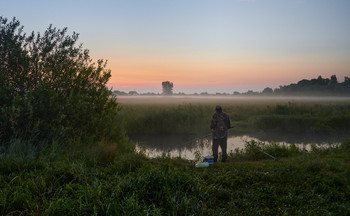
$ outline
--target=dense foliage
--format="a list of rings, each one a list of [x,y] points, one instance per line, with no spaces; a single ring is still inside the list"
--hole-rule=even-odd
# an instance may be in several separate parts
[[[88,50],[77,44],[78,34],[67,35],[67,28],[58,29],[51,26],[42,34],[33,32],[29,35],[25,34],[19,21],[14,18],[12,22],[0,16],[0,139],[3,145],[15,138],[30,140],[34,143],[58,141],[63,141],[71,138],[88,139],[111,139],[118,140],[124,137],[118,116],[118,106],[116,99],[106,85],[111,75],[109,70],[105,69],[106,62],[98,59],[97,64],[90,59]]]

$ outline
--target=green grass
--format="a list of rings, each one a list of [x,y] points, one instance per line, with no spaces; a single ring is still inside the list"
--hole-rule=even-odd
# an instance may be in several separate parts
[[[231,130],[234,132],[255,132],[259,131],[285,133],[306,133],[319,134],[350,133],[350,104],[345,102],[341,103],[318,104],[313,102],[302,102],[267,103],[249,104],[228,103],[223,106],[224,111],[229,115],[232,125],[236,127]],[[214,112],[213,108],[214,104],[194,104],[170,105],[131,104],[122,106],[121,115],[125,121],[127,132],[129,136],[135,136],[149,134],[204,134],[210,132],[209,126],[211,118]]]
[[[180,159],[172,159],[165,157],[149,159],[141,154],[134,153],[132,147],[128,148],[110,144],[90,145],[83,148],[79,142],[63,148],[54,145],[40,149],[15,140],[0,156],[0,215],[7,215],[346,215],[350,214],[350,150],[350,140],[345,140],[341,147],[325,149],[314,148],[310,153],[291,147],[279,147],[273,144],[258,143],[253,141],[247,142],[247,150],[231,154],[227,163],[218,163],[208,168],[195,168],[193,162]],[[271,160],[252,147],[259,147],[279,158],[277,161]],[[120,149],[124,149],[122,154]]]
[[[340,146],[328,146],[322,149],[313,144],[309,152],[294,145],[286,146],[275,143],[265,143],[247,140],[245,149],[230,152],[227,163],[218,163],[207,168],[195,168],[194,161],[184,160],[180,158],[172,159],[166,156],[150,159],[135,151],[135,146],[125,138],[118,143],[103,142],[95,144],[93,141],[76,139],[64,145],[56,143],[48,144],[35,144],[19,139],[12,140],[9,145],[0,148],[0,215],[350,215],[350,140],[344,140]],[[303,127],[315,132],[349,131],[347,119],[350,113],[348,104],[268,104],[225,104],[224,109],[230,116],[236,131],[249,131],[264,130],[296,132]],[[207,132],[213,109],[213,104],[179,105],[123,105],[121,115],[126,123],[129,135],[148,134],[177,134]],[[279,159],[274,160],[259,150],[259,149]]]
[[[208,122],[211,118],[212,114],[212,107],[204,105],[193,105],[189,104],[187,105],[161,106],[157,105],[126,105],[122,106],[121,115],[124,119],[126,123],[127,134],[131,136],[149,134],[187,134],[206,131],[209,129]]]

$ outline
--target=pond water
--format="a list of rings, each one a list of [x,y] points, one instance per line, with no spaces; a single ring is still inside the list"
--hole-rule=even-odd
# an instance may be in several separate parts
[[[200,152],[201,156],[212,155],[212,151],[211,149],[212,143],[211,134],[205,134],[203,135],[194,136],[178,135],[168,135],[144,136],[132,138],[132,140],[136,143],[138,151],[143,151],[147,156],[151,158],[163,156],[178,157],[190,160],[195,160],[195,152]],[[336,135],[332,136],[320,135],[316,136],[312,135],[303,135],[281,134],[270,134],[262,133],[260,134],[229,134],[227,142],[228,145],[227,150],[228,153],[237,149],[244,149],[246,141],[250,141],[253,140],[267,143],[272,142],[276,142],[282,145],[287,145],[294,144],[301,148],[310,149],[310,144],[315,144],[319,146],[326,146],[330,144],[335,145],[342,143],[340,142],[347,136],[341,135]],[[218,152],[221,152],[220,147]]]

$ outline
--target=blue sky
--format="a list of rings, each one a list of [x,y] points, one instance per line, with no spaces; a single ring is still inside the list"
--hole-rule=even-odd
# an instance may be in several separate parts
[[[344,76],[350,76],[350,1],[346,0],[196,0],[149,0],[97,1],[87,0],[37,1],[11,0],[13,1],[0,1],[0,15],[9,18],[15,17],[21,21],[25,31],[43,31],[51,24],[59,28],[68,27],[69,32],[80,32],[80,41],[90,52],[93,59],[108,59],[108,66],[112,71],[111,85],[114,89],[161,92],[161,81],[167,80],[174,81],[174,91],[197,92],[205,91],[212,92],[223,92],[244,91],[249,89],[260,90],[264,87],[274,87],[299,81],[304,78],[310,79],[318,76],[329,77],[335,73],[339,81],[343,81]]]

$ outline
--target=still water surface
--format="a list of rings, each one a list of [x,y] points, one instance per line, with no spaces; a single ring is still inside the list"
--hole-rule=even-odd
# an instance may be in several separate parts
[[[137,145],[137,151],[144,151],[146,155],[151,158],[163,156],[178,157],[191,160],[195,159],[195,152],[200,152],[201,156],[212,155],[211,145],[212,146],[211,134],[206,134],[197,136],[173,135],[166,135],[146,136],[131,138]],[[310,144],[315,144],[319,146],[325,146],[329,144],[336,145],[340,143],[345,137],[344,135],[330,136],[321,136],[281,134],[263,134],[246,135],[242,134],[229,134],[227,144],[228,144],[227,151],[228,153],[237,149],[244,149],[246,141],[252,141],[250,140],[261,141],[266,143],[273,142],[277,142],[282,145],[287,145],[294,144],[301,148],[310,149]],[[221,152],[220,147],[218,152]]]

